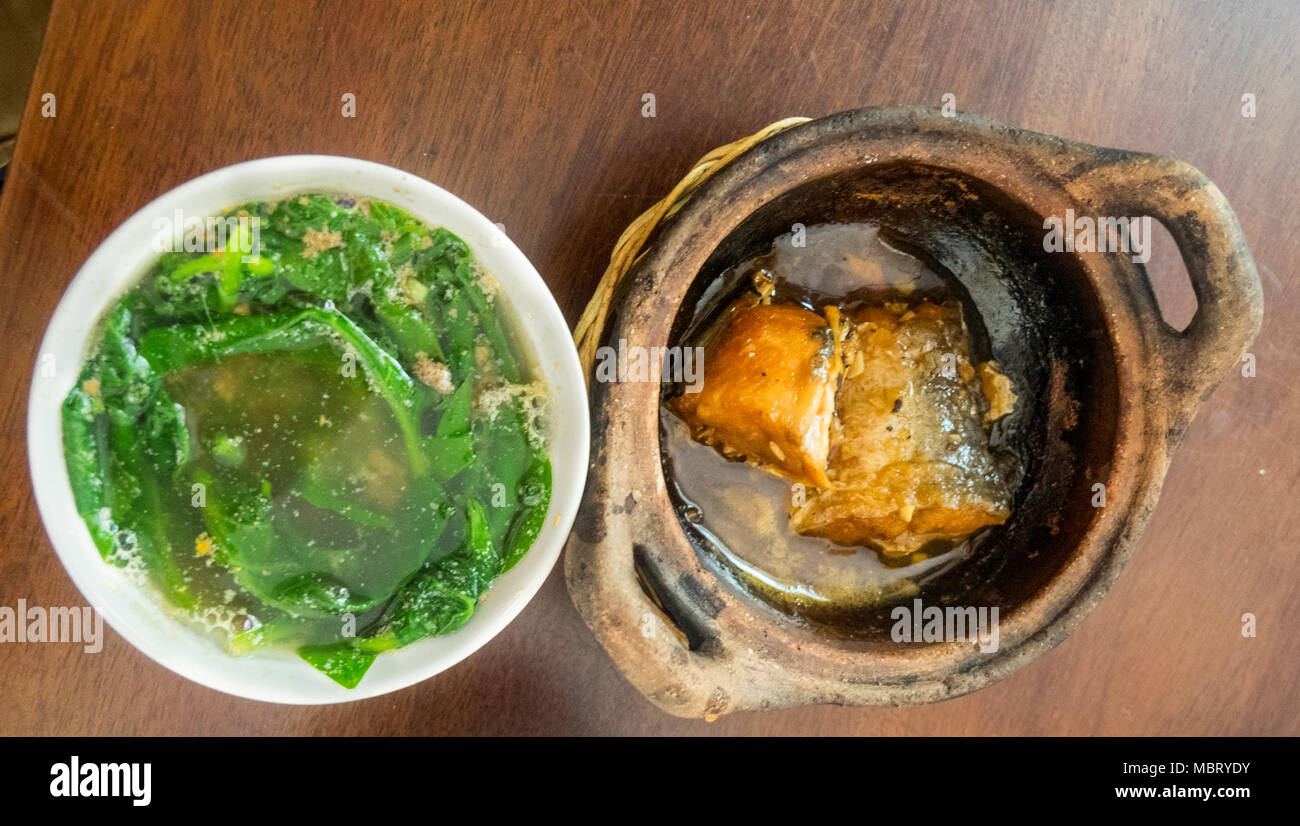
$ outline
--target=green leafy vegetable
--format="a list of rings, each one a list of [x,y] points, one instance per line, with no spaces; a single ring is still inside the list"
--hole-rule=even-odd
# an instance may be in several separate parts
[[[518,562],[544,527],[552,485],[550,459],[523,403],[528,372],[495,287],[478,269],[468,245],[448,230],[428,227],[397,206],[371,200],[305,193],[275,203],[249,202],[219,216],[230,230],[218,247],[166,253],[105,317],[96,343],[62,409],[66,466],[78,511],[106,562],[141,567],[178,611],[229,619],[228,648],[238,655],[271,645],[293,645],[303,659],[344,687],[355,687],[380,653],[454,630],[468,622],[495,578]]]

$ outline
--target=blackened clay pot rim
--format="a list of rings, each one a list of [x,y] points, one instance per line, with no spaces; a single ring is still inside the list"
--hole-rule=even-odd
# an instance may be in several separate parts
[[[679,523],[667,490],[659,452],[659,386],[651,383],[593,383],[594,445],[588,488],[566,555],[566,573],[573,602],[625,676],[660,708],[682,716],[711,718],[730,711],[817,703],[891,705],[927,702],[962,695],[1008,675],[1063,640],[1104,595],[1131,553],[1158,497],[1171,451],[1204,399],[1255,337],[1262,312],[1258,278],[1235,217],[1218,189],[1192,167],[1163,157],[1086,146],[963,115],[948,118],[921,108],[870,108],[845,112],[796,126],[755,147],[707,182],[662,230],[635,268],[605,337],[647,347],[666,345],[690,286],[715,250],[762,207],[817,181],[847,179],[894,163],[955,174],[995,191],[1039,219],[1073,209],[1077,215],[1151,215],[1169,229],[1183,256],[1200,306],[1191,324],[1180,334],[1163,323],[1150,284],[1126,255],[1060,252],[1100,312],[1092,330],[1103,339],[1105,358],[1090,369],[1110,375],[1110,421],[1088,450],[1106,457],[1106,505],[1083,518],[1077,541],[1045,582],[1000,619],[1000,647],[988,655],[967,642],[872,648],[785,618],[736,587],[692,546]],[[1056,424],[1072,401],[1056,387],[1045,404],[1047,420]]]

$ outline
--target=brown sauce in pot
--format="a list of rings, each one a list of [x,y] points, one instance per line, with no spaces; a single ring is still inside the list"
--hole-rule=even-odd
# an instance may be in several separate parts
[[[693,542],[711,550],[740,583],[783,610],[820,619],[842,609],[870,609],[914,596],[927,580],[942,574],[977,552],[989,531],[983,529],[957,542],[940,539],[887,549],[864,544],[842,544],[826,537],[801,534],[792,529],[790,515],[810,494],[802,486],[744,462],[730,461],[711,447],[693,440],[690,428],[665,406],[661,412],[662,441],[670,489]],[[987,334],[964,289],[955,279],[883,237],[875,225],[860,223],[815,226],[777,238],[770,251],[731,267],[707,288],[684,340],[690,343],[710,327],[737,292],[746,290],[756,272],[774,281],[773,302],[801,304],[813,311],[835,304],[849,314],[888,302],[960,302],[966,320],[972,362],[990,358]],[[1000,427],[994,426],[990,452],[1012,490],[1019,481],[1020,465],[1013,451],[999,440]]]

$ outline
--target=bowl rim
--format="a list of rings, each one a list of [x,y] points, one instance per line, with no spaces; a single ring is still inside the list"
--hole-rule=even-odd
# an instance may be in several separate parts
[[[152,660],[194,682],[238,697],[282,704],[325,704],[365,699],[405,688],[450,668],[489,642],[518,615],[550,576],[572,525],[585,487],[590,429],[586,386],[567,322],[542,277],[504,231],[468,203],[426,179],[394,167],[347,156],[306,154],[263,157],[215,169],[172,188],[134,212],[104,239],[71,279],[48,323],[36,357],[27,407],[28,462],[35,499],[50,543],[81,594],[113,629]],[[550,393],[552,437],[548,446],[554,468],[551,503],[543,530],[526,556],[496,580],[471,620],[454,633],[422,640],[378,658],[356,689],[344,689],[288,651],[273,650],[237,657],[227,654],[212,635],[202,633],[162,606],[157,594],[102,559],[76,509],[63,455],[61,404],[75,381],[103,314],[159,257],[148,242],[155,234],[154,219],[181,211],[201,218],[248,200],[277,198],[310,191],[363,195],[398,205],[431,226],[446,227],[465,240],[482,266],[499,283]],[[75,363],[71,371],[57,365]]]

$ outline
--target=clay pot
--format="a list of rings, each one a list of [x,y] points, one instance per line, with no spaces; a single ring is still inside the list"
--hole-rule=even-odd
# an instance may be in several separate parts
[[[592,383],[594,447],[586,496],[565,556],[568,588],[578,610],[626,677],[660,708],[683,717],[712,717],[732,711],[808,704],[895,705],[936,701],[967,693],[1007,676],[1062,641],[1100,600],[1127,562],[1156,503],[1172,451],[1202,402],[1239,359],[1258,331],[1263,311],[1259,280],[1239,224],[1221,192],[1196,169],[1165,157],[1087,146],[967,116],[945,117],[932,110],[889,107],[848,111],[795,127],[753,148],[703,186],[659,233],[627,279],[605,338],[647,348],[676,343],[705,285],[729,265],[761,252],[794,224],[875,220],[958,277],[983,317],[995,357],[1021,379],[1022,425],[1031,458],[1011,516],[974,557],[922,589],[924,603],[999,607],[1000,646],[987,654],[968,641],[899,644],[880,628],[843,629],[783,614],[740,587],[710,550],[692,545],[669,491],[659,444],[661,385],[648,382]],[[1045,217],[1065,218],[1068,209],[1078,216],[1150,216],[1167,228],[1180,249],[1198,300],[1197,315],[1182,333],[1163,322],[1144,268],[1124,252],[1047,252]]]

